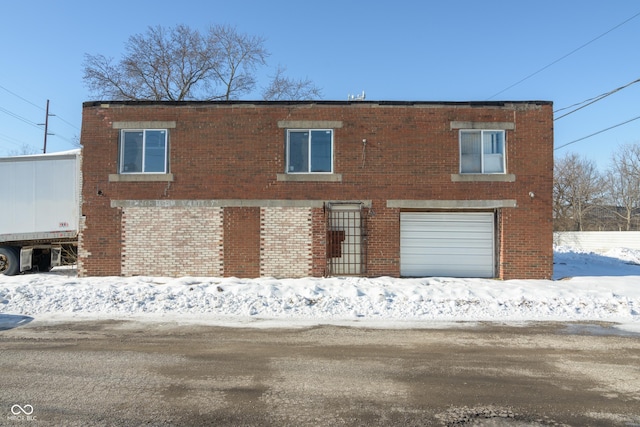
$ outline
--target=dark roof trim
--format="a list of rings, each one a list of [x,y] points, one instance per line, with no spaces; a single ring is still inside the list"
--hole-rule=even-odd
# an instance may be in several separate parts
[[[331,101],[327,100],[307,101],[268,101],[254,100],[210,101],[119,101],[88,101],[83,103],[83,107],[98,107],[102,105],[119,106],[149,106],[156,105],[179,106],[195,106],[218,105],[222,106],[243,105],[276,105],[285,106],[290,105],[294,106],[299,105],[369,105],[392,106],[458,106],[481,107],[503,107],[509,105],[552,105],[552,101],[544,101],[540,100],[528,101],[366,101]]]

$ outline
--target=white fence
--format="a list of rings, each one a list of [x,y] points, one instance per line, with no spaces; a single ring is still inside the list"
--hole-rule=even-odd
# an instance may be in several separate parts
[[[554,232],[554,245],[569,246],[586,251],[604,251],[615,248],[627,248],[640,250],[640,231],[591,231],[587,232]]]

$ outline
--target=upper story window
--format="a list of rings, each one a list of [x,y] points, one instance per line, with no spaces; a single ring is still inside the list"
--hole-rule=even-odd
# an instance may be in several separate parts
[[[286,172],[290,174],[295,173],[333,173],[333,130],[329,129],[304,129],[302,130],[287,130],[286,155],[287,159]]]
[[[460,130],[460,174],[505,174],[505,130]]]
[[[123,129],[121,132],[120,165],[119,172],[123,174],[136,173],[158,173],[163,174],[167,173],[167,137],[168,133],[166,129],[155,129],[135,130]]]

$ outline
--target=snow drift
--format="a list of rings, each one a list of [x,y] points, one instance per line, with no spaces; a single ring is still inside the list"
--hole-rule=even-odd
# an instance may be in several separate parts
[[[197,277],[168,278],[158,277],[109,277],[77,278],[74,270],[58,269],[46,274],[30,274],[12,277],[0,276],[0,313],[32,317],[40,321],[80,319],[128,319],[212,324],[230,326],[291,327],[326,323],[384,327],[429,327],[454,322],[600,321],[617,323],[624,329],[640,332],[640,250],[618,249],[600,254],[579,252],[566,247],[555,247],[555,280],[509,280],[437,278],[402,279],[387,277],[371,278],[349,277],[289,279],[260,278],[252,279]]]

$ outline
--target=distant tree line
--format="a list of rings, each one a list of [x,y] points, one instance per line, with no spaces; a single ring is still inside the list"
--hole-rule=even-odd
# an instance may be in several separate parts
[[[574,153],[569,153],[555,161],[554,176],[553,199],[554,231],[640,231],[640,143],[622,145],[613,155],[609,167],[603,172],[599,171],[594,162]]]

